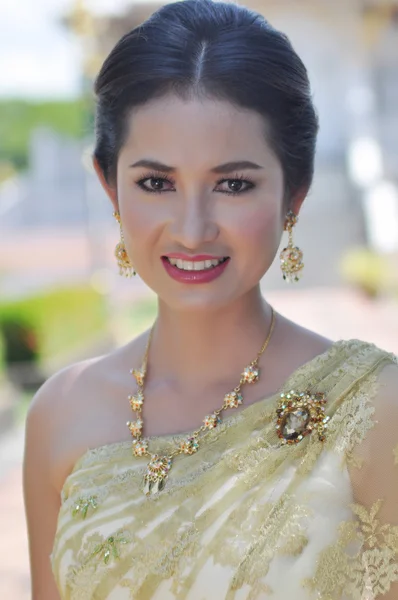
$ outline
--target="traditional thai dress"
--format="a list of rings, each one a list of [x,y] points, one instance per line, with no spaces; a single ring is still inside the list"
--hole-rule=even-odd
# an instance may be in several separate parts
[[[391,391],[389,381],[398,382],[396,357],[370,344],[357,340],[337,341],[325,352],[296,370],[275,396],[262,399],[230,415],[208,432],[196,454],[176,456],[164,489],[148,496],[142,492],[148,457],[132,457],[131,440],[86,450],[65,481],[51,561],[61,600],[365,600],[381,599],[398,584],[398,389]],[[148,437],[150,451],[166,456],[187,434]]]

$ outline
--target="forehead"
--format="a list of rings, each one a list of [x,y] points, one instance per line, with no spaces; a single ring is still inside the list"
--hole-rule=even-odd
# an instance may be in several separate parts
[[[271,161],[276,160],[266,138],[266,121],[258,112],[237,107],[226,101],[207,99],[196,99],[184,100],[174,96],[168,96],[148,102],[143,106],[133,110],[127,121],[128,132],[122,152],[127,152],[130,157],[141,156],[160,158],[167,158],[167,164],[180,165],[188,164],[203,165],[215,165],[230,159],[259,159]]]

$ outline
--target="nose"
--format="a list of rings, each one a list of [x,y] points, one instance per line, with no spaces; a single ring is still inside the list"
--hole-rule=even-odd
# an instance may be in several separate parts
[[[213,242],[217,238],[219,231],[218,227],[214,220],[214,212],[210,204],[203,199],[200,195],[195,195],[194,197],[186,198],[179,203],[176,215],[170,227],[170,230],[173,240],[183,247],[190,250],[196,250],[202,248],[205,243]]]

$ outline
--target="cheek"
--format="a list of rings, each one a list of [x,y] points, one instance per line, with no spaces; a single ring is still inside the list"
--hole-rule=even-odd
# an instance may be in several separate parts
[[[241,214],[237,230],[242,247],[246,248],[246,253],[258,253],[259,251],[263,253],[273,252],[278,247],[281,233],[279,207],[275,206],[270,206],[268,210],[264,210],[264,206],[261,206],[249,212],[245,211]]]
[[[126,224],[127,230],[125,236],[128,249],[138,268],[145,268],[145,265],[153,254],[153,248],[157,246],[157,241],[161,235],[162,227],[155,213],[143,210],[141,206],[134,206],[129,209]]]
[[[142,198],[139,190],[134,190],[133,184],[120,186],[118,193],[120,209],[126,239],[130,240],[130,244],[135,245],[139,240],[141,244],[149,243],[153,237],[161,226],[162,220],[162,210],[158,210],[156,199],[149,198],[148,200]]]

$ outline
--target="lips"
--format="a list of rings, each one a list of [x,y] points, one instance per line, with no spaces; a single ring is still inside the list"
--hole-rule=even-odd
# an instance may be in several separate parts
[[[219,277],[223,273],[230,261],[230,257],[217,257],[206,255],[196,255],[195,257],[178,254],[162,256],[162,262],[167,273],[174,279],[182,283],[208,283]]]

